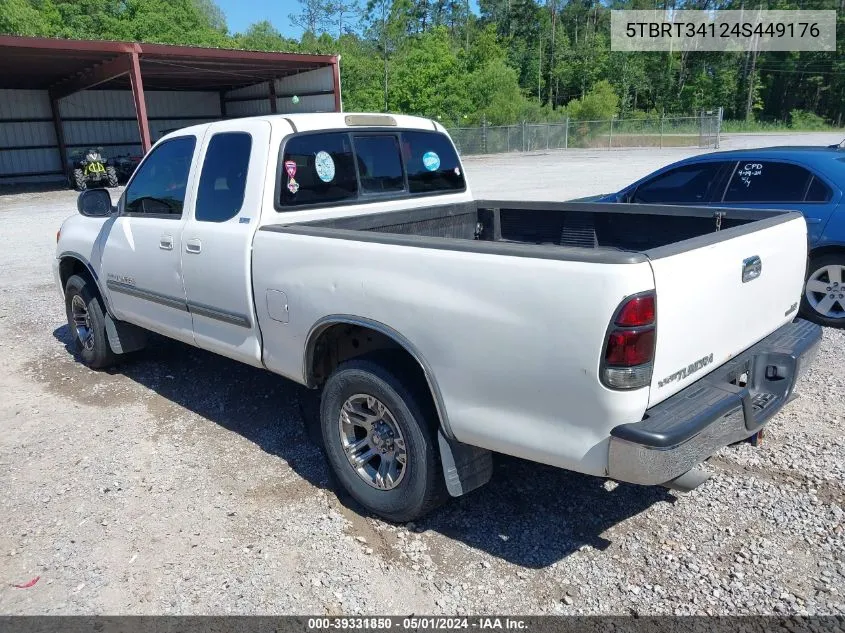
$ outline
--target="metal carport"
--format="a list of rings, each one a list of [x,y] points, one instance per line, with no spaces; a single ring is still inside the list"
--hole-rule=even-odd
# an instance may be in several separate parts
[[[102,145],[109,154],[143,153],[167,130],[213,120],[260,114],[342,110],[338,56],[291,54],[123,42],[0,36],[0,184],[58,180],[65,176],[69,150]]]

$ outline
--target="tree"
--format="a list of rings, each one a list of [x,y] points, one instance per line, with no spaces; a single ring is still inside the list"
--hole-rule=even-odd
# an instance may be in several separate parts
[[[608,120],[617,114],[619,99],[610,83],[606,79],[596,83],[593,87],[584,97],[570,101],[567,105],[567,110],[570,116],[575,119],[591,121]]]
[[[316,35],[325,30],[329,14],[329,6],[325,0],[298,0],[300,7],[300,12],[295,14],[290,14],[289,19],[292,24],[300,28],[306,33],[310,33]]]
[[[296,50],[296,42],[284,38],[281,34],[270,22],[265,20],[251,25],[244,34],[236,34],[234,37],[237,47],[248,50],[269,51],[289,51]]]

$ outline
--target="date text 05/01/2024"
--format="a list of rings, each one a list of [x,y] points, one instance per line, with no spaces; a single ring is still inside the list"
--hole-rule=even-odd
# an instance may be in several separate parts
[[[412,616],[403,618],[389,617],[331,617],[309,618],[307,624],[308,630],[388,630],[393,629],[406,630],[526,630],[526,623],[523,619],[491,617],[477,617],[473,618],[459,617],[434,617]]]

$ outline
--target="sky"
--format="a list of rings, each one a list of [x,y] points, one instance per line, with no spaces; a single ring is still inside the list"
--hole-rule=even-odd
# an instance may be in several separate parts
[[[250,24],[264,20],[268,20],[285,36],[298,38],[301,34],[301,29],[291,25],[288,16],[299,12],[299,3],[295,0],[216,0],[216,4],[221,8],[225,15],[228,27],[230,32],[244,32]]]
[[[299,13],[300,5],[297,0],[216,0],[216,4],[221,8],[225,15],[230,33],[243,32],[252,24],[263,20],[267,20],[286,37],[299,38],[302,33],[301,29],[292,25],[289,19],[289,15]],[[471,7],[474,12],[478,13],[478,5],[477,0],[471,0]],[[360,5],[364,4],[366,0],[361,0]]]

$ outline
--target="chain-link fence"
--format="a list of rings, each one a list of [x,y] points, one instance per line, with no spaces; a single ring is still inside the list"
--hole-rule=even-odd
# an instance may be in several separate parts
[[[563,122],[539,124],[529,123],[506,126],[488,126],[452,128],[449,132],[460,153],[466,155],[578,148],[607,149],[645,147],[681,147],[718,148],[721,123],[721,109],[714,111],[702,112],[699,116],[687,117],[666,117],[647,119],[617,119],[598,121],[567,120]]]

